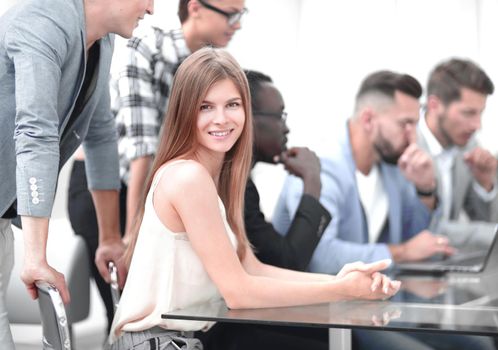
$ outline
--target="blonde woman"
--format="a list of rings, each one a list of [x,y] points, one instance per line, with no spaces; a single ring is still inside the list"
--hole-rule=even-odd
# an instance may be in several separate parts
[[[257,308],[299,305],[349,299],[382,299],[392,296],[399,288],[399,282],[391,280],[378,272],[389,264],[384,261],[367,265],[358,263],[347,266],[336,276],[296,272],[263,264],[254,257],[244,231],[243,216],[244,190],[251,163],[252,141],[252,124],[248,86],[244,73],[235,60],[226,52],[220,49],[204,48],[189,56],[178,69],[174,80],[162,135],[146,189],[147,196],[143,201],[131,238],[128,252],[130,264],[127,280],[111,330],[110,340],[112,349],[149,349],[153,344],[159,349],[177,349],[180,342],[188,349],[202,348],[197,340],[183,337],[183,332],[203,329],[208,325],[202,322],[163,320],[160,315],[170,311],[222,298],[230,308]]]

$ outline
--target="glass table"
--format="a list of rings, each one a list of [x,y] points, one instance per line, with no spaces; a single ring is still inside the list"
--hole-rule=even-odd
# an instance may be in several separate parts
[[[224,301],[218,301],[161,315],[163,318],[189,320],[261,324],[279,326],[317,327],[330,329],[330,349],[351,349],[351,329],[367,329],[383,331],[410,331],[465,334],[474,335],[498,336],[498,271],[496,262],[489,261],[489,271],[478,274],[450,274],[438,276],[415,275],[397,276],[402,282],[402,288],[399,293],[388,301],[350,301],[292,307],[236,310],[228,309]]]

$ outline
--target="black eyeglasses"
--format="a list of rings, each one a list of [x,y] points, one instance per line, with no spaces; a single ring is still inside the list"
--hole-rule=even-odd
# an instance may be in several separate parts
[[[281,121],[285,123],[287,119],[288,113],[285,111],[280,112],[282,113],[274,112],[259,111],[255,110],[257,111],[253,111],[253,115],[258,115],[272,117]]]
[[[227,18],[227,22],[229,26],[233,26],[240,21],[243,15],[248,12],[247,8],[243,8],[241,11],[233,12],[227,12],[221,9],[210,4],[203,0],[197,0],[200,4],[206,8],[224,16]]]

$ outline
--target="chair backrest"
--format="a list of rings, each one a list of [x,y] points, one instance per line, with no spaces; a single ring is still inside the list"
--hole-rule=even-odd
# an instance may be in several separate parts
[[[114,262],[110,261],[108,265],[109,272],[111,281],[110,283],[111,291],[111,295],[113,303],[114,311],[115,313],[119,304],[120,296],[120,292],[118,283],[118,279],[117,268]]]
[[[43,333],[43,349],[66,350],[71,350],[71,343],[69,325],[62,299],[57,289],[45,282],[38,282],[36,283],[38,290],[38,301],[42,323]]]
[[[84,320],[88,317],[90,309],[90,266],[86,244],[82,238],[73,234],[70,224],[66,219],[53,219],[51,223],[47,246],[47,258],[50,265],[60,272],[64,274],[71,297],[71,303],[65,306],[69,324]],[[39,309],[36,305],[36,301],[32,300],[27,292],[24,284],[20,278],[24,253],[24,244],[22,232],[13,226],[15,239],[14,243],[15,249],[15,263],[7,290],[6,301],[7,309],[10,322],[16,324],[40,324],[41,319]]]

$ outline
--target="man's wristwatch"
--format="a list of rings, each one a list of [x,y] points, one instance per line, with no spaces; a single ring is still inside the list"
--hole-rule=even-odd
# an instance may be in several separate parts
[[[432,188],[434,189],[428,191],[426,190],[421,190],[417,188],[416,187],[416,192],[418,196],[425,197],[430,197],[435,195],[436,193],[437,187]]]

